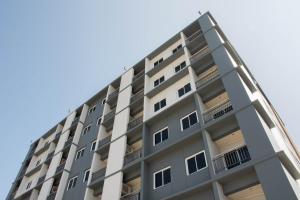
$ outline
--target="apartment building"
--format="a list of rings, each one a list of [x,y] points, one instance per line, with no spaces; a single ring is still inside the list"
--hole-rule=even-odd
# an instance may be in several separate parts
[[[211,200],[295,200],[300,198],[299,180],[300,176],[299,153],[288,134],[282,121],[241,58],[236,52],[210,13],[204,14],[121,75],[57,124],[32,144],[8,195],[6,200],[72,200],[76,199],[83,200],[192,200],[196,199]]]

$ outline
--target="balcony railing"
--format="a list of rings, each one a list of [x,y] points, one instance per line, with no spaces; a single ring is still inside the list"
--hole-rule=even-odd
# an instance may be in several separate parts
[[[64,167],[65,167],[65,163],[63,163],[59,165],[56,169],[55,175],[56,174],[57,174],[63,171]]]
[[[67,138],[69,139],[65,142],[64,147],[64,148],[72,144],[73,138],[72,136],[71,138]]]
[[[190,57],[190,60],[192,64],[196,62],[198,60],[202,59],[202,58],[210,53],[210,50],[208,46],[204,46],[206,47],[202,48],[197,52]]]
[[[118,89],[113,92],[108,96],[107,101],[109,101],[117,96],[119,92],[119,89]]]
[[[37,185],[41,184],[45,179],[46,175],[43,176],[38,179]]]
[[[145,71],[143,70],[138,73],[133,77],[133,81],[137,80],[138,78],[144,75]]]
[[[187,44],[191,42],[195,39],[202,35],[202,31],[200,30],[198,30],[195,32],[187,38],[186,37],[186,42]]]
[[[225,101],[212,108],[211,108],[203,113],[204,122],[206,123],[210,121],[218,118],[228,113],[233,110],[232,104],[231,103],[229,99]]]
[[[48,195],[47,200],[54,200],[56,195],[56,192],[52,192],[52,193]]]
[[[98,179],[99,178],[104,177],[106,172],[106,167],[103,168],[97,171],[92,174],[91,182],[92,182]]]
[[[124,160],[124,166],[140,158],[141,158],[141,149],[137,149],[139,150],[136,150],[125,155]]]
[[[143,116],[141,116],[137,118],[132,120],[128,123],[128,130],[132,129],[143,123]]]
[[[201,78],[201,79],[196,82],[196,87],[199,88],[207,83],[212,80],[219,76],[219,73],[217,68],[214,69],[214,70],[202,77]]]
[[[116,109],[115,108],[112,110],[104,116],[104,121],[106,121],[113,117],[115,114]]]
[[[55,141],[57,141],[61,135],[61,132],[60,132],[56,134],[54,140]]]
[[[79,121],[79,117],[75,117],[71,124],[71,127],[75,126],[75,124],[76,126]]]
[[[135,192],[125,195],[120,198],[120,200],[140,200],[140,192],[138,191],[136,192]]]
[[[53,156],[54,155],[54,151],[52,151],[52,152],[48,154],[46,160],[50,160]]]
[[[222,154],[218,156],[213,160],[215,171],[215,173],[218,173],[227,170],[231,169],[244,163],[252,159],[251,158],[248,149],[246,145],[240,147],[238,147],[228,152]]]
[[[144,96],[144,90],[140,90],[140,91],[136,93],[133,95],[132,95],[131,99],[131,103],[132,103],[138,100]]]
[[[113,136],[110,135],[104,138],[98,142],[98,149],[101,149],[103,146],[111,141],[111,137]]]

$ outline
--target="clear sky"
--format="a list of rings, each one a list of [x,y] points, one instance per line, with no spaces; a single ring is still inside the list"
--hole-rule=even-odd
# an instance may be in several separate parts
[[[32,140],[35,140],[67,115],[69,109],[73,110],[84,102],[123,72],[123,67],[130,67],[198,17],[198,11],[210,11],[216,19],[250,69],[281,116],[296,143],[300,146],[300,138],[297,128],[300,98],[299,93],[299,65],[297,61],[300,56],[299,50],[300,42],[299,38],[300,34],[299,22],[300,16],[298,0],[253,0],[249,1],[233,0],[153,0],[149,1],[141,0],[119,0],[111,1],[91,0],[87,1],[79,0],[18,1],[14,0],[0,0],[0,100],[2,113],[0,117],[1,133],[0,199],[4,199],[14,179]]]

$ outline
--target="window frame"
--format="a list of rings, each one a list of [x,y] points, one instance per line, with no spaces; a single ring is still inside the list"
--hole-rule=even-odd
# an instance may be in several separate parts
[[[167,170],[168,169],[170,169],[170,173],[170,177],[172,177],[171,175],[172,174],[171,171],[171,167],[170,165],[160,170],[153,173],[153,190],[155,190],[171,183],[172,182],[172,178],[171,179],[171,181],[169,183],[165,184],[164,183],[163,172]],[[161,172],[162,174],[162,185],[157,187],[156,186],[156,180],[155,175]]]
[[[173,55],[174,54],[177,52],[183,47],[182,44],[180,44],[176,46],[172,51]]]
[[[156,67],[157,66],[164,61],[164,58],[162,57],[158,59],[153,63],[153,67]]]
[[[91,169],[86,169],[84,172],[83,183],[89,182],[88,181],[91,173],[90,172]],[[88,176],[87,174],[88,172]],[[87,177],[87,181],[86,179]]]
[[[168,105],[167,104],[166,98],[163,99],[155,103],[154,103],[153,107],[154,105],[154,112],[157,112]],[[162,101],[165,101],[165,105],[162,107],[161,105]],[[158,103],[159,107],[156,111],[155,106],[156,105],[157,105]]]
[[[73,176],[75,177],[70,178],[67,186],[67,191],[68,191],[76,186],[77,180],[78,180],[78,176]],[[75,184],[74,186],[74,181],[76,178]],[[71,188],[70,186],[71,184]]]
[[[181,87],[182,88],[177,89],[177,92],[178,98],[182,98],[184,96],[188,93],[192,91],[191,83],[189,81],[188,83]],[[183,89],[184,93],[180,96],[179,91],[180,90]],[[189,85],[190,90],[188,91],[186,91],[186,86]]]
[[[185,162],[186,174],[188,176],[196,173],[207,168],[208,167],[207,162],[207,160],[205,150],[203,150],[201,151],[196,153],[190,156],[185,158]],[[188,163],[187,161],[192,158],[194,157],[196,160],[196,156],[200,154],[202,153],[204,154],[205,162],[205,167],[204,167],[200,169],[198,169],[197,163],[196,161],[196,169],[198,170],[194,171],[196,172],[190,173],[189,174]]]
[[[155,80],[154,79],[153,86],[154,88],[158,87],[160,85],[164,82],[165,82],[165,76],[164,75],[159,78]],[[155,82],[158,82],[157,86],[156,84],[155,86]]]
[[[102,121],[102,115],[98,117],[96,122],[97,126],[100,126]],[[100,122],[99,123],[99,121],[100,121]]]
[[[162,140],[162,131],[166,129],[168,130],[168,139],[169,137],[169,131],[168,126],[165,127],[159,130],[154,133],[153,134],[153,147],[154,147],[164,142],[166,140]],[[155,144],[155,135],[159,134],[157,133],[161,133],[161,138],[160,136],[161,140],[159,143]]]
[[[83,157],[85,149],[87,148],[85,147],[82,148],[78,150],[77,151],[75,156],[75,160],[79,160],[82,156]]]
[[[94,112],[95,112],[96,108],[97,105],[92,106],[90,109],[89,107],[88,114],[89,115]]]
[[[90,130],[91,128],[91,124],[88,125],[83,128],[82,135],[86,135]],[[87,131],[86,132],[86,130],[87,130]]]
[[[180,65],[175,66],[174,70],[176,75],[178,73],[181,71],[185,68],[187,67],[186,61],[184,61],[179,64]],[[178,66],[179,68],[179,69],[177,72],[176,69]],[[182,67],[182,66],[184,62],[184,67]]]
[[[190,116],[191,114],[196,113],[197,123],[195,124],[199,123],[199,119],[198,115],[197,110],[195,110],[190,113],[181,118],[180,119],[181,132],[187,129],[183,129],[182,122],[183,119]],[[190,119],[189,121],[189,128],[190,128],[196,124],[190,125]]]
[[[91,143],[90,152],[91,150],[91,152],[96,150],[97,142],[97,140],[93,140]],[[94,147],[93,149],[93,145],[95,145]]]

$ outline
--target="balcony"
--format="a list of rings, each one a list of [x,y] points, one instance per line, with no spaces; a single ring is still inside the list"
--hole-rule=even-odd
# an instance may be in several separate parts
[[[113,109],[108,113],[105,115],[102,123],[106,128],[107,131],[111,130],[113,126],[114,118],[116,110],[116,108]]]
[[[106,167],[103,168],[97,171],[92,174],[91,183],[92,183],[101,178],[105,176],[106,171]]]
[[[61,135],[61,132],[60,132],[56,134],[53,142],[57,142],[59,139]]]
[[[140,200],[140,191],[136,191],[138,192],[133,192],[128,194],[121,197],[120,200]]]
[[[46,150],[47,150],[50,145],[50,142],[46,142],[44,145],[37,150],[36,149],[35,155],[38,155],[42,153]]]
[[[119,89],[116,89],[115,91],[110,94],[109,95],[107,99],[107,103],[111,106],[115,106],[116,104],[119,92]]]
[[[75,117],[71,124],[71,127],[76,127],[76,125],[77,125],[79,121],[79,117]]]
[[[43,176],[38,179],[37,185],[38,185],[44,182],[46,175]]]
[[[193,65],[204,58],[205,56],[210,54],[210,50],[208,46],[206,44],[206,46],[202,48],[192,55],[190,58],[191,65]],[[201,45],[203,45],[202,43]]]
[[[69,138],[67,138],[69,139],[65,142],[64,147],[65,148],[69,147],[72,143],[73,139],[73,137]]]
[[[55,174],[59,174],[60,173],[64,170],[65,165],[65,161],[64,163],[61,163],[56,169]]]
[[[198,89],[202,87],[211,81],[217,78],[218,76],[219,78],[219,72],[217,68],[214,68],[213,70],[200,78],[196,83],[197,90]]]
[[[133,82],[134,82],[138,79],[144,75],[145,71],[146,70],[143,70],[141,71],[134,76],[133,78]]]
[[[98,142],[98,149],[97,150],[103,149],[102,148],[102,147],[109,143],[111,141],[111,137],[113,136],[110,135],[108,136],[107,136]]]
[[[207,123],[220,117],[232,111],[233,109],[232,105],[229,99],[228,99],[223,102],[209,109],[203,113],[203,118],[205,123]]]
[[[127,153],[124,158],[124,166],[125,166],[130,163],[140,158],[141,158],[142,154],[141,153],[141,148],[132,152]]]
[[[141,116],[137,118],[132,120],[128,123],[128,130],[127,128],[128,131],[138,126],[143,123],[143,116]]]
[[[213,161],[214,165],[215,173],[220,173],[220,172],[228,170],[238,166],[251,160],[251,158],[248,149],[246,145],[242,145],[244,146],[238,147],[236,148],[220,155],[215,158],[214,159]]]
[[[50,158],[51,160],[54,154],[54,151],[53,151],[47,155],[46,161],[50,160]]]
[[[137,92],[138,93],[133,94],[130,100],[130,102],[131,104],[143,98],[144,96],[144,90],[141,90]]]
[[[52,192],[52,193],[48,195],[47,200],[55,200],[56,194],[56,192]]]
[[[198,38],[200,38],[198,37],[203,35],[203,34],[201,30],[198,30],[195,32],[187,38],[186,39],[186,45],[188,45],[192,42]]]

